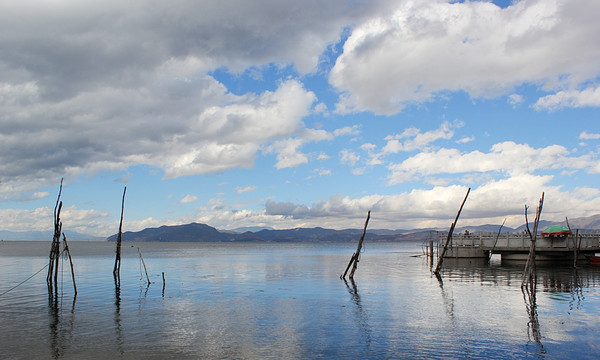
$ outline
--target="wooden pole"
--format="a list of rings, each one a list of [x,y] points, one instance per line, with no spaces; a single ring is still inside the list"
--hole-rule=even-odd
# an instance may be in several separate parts
[[[429,242],[429,259],[430,267],[433,262],[434,254],[433,239],[430,239]]]
[[[113,271],[114,278],[120,278],[121,251],[122,235],[123,214],[124,212],[124,203],[126,191],[126,186],[124,189],[122,200],[122,205],[120,221],[119,229],[116,242],[116,254],[115,263]]]
[[[71,255],[69,249],[65,234],[63,232],[63,239],[64,247],[69,259],[74,289],[75,297],[77,294],[77,289],[74,272],[74,268]]]
[[[579,233],[579,229],[577,229],[574,241],[574,267],[576,270],[577,266],[578,254],[581,242],[581,236]]]
[[[524,271],[521,286],[524,286],[527,282],[531,282],[533,273],[533,269],[535,268],[535,251],[537,232],[542,210],[544,198],[544,192],[543,192],[539,202],[534,223],[534,229],[533,234],[531,233],[527,219],[527,206],[525,206],[525,214],[526,220],[527,230],[530,236],[531,241],[529,254]]]
[[[60,238],[62,231],[62,224],[60,221],[60,212],[62,208],[62,202],[60,199],[62,193],[63,181],[62,177],[57,198],[56,204],[54,210],[54,231],[49,258],[49,262],[47,278],[47,283],[49,290],[50,294],[52,294],[52,288],[57,286],[58,265],[60,254]]]
[[[357,264],[359,260],[360,253],[368,224],[370,217],[370,211],[369,209],[368,213],[364,226],[363,232],[358,244],[356,252],[353,254],[351,258],[343,275],[340,276],[340,279],[345,279],[347,273],[352,265],[352,269],[349,275],[349,279],[353,279],[354,273],[357,267]]]
[[[497,244],[497,242],[504,224],[505,224],[506,218],[504,218],[503,222],[500,227],[497,234],[494,245],[493,246],[491,251],[490,252],[490,257],[489,255],[490,259],[492,255],[495,248]]]
[[[145,263],[140,250],[138,246],[138,251],[140,259],[143,265],[144,269],[147,279],[148,284],[151,284],[151,282],[148,275]]]
[[[461,205],[457,214],[455,220],[451,225],[445,244],[440,253],[438,258],[438,262],[434,271],[434,274],[438,275],[442,265],[444,256],[448,245],[452,236],[454,229],[459,217],[465,203],[470,192],[470,188],[468,188],[468,190]]]

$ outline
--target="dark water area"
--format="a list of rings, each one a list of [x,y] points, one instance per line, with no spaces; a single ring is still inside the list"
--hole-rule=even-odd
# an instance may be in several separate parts
[[[536,290],[529,294],[520,290],[524,263],[513,263],[445,260],[441,281],[431,274],[430,265],[417,242],[366,244],[353,282],[339,280],[357,244],[324,243],[124,243],[120,287],[116,286],[112,275],[115,243],[95,242],[70,242],[79,294],[74,298],[68,260],[59,270],[59,284],[56,297],[48,294],[45,269],[15,289],[11,289],[47,265],[50,242],[1,242],[0,249],[0,359],[169,359],[301,359],[330,358],[473,359],[481,358],[554,359],[597,359],[600,349],[600,267],[581,263],[575,271],[572,264],[538,264]],[[151,282],[149,286],[137,252],[140,247]]]

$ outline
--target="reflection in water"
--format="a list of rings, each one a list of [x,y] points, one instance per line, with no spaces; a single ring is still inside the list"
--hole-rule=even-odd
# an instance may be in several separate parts
[[[116,338],[116,342],[119,353],[122,355],[124,354],[123,345],[122,331],[121,322],[121,306],[120,283],[120,276],[115,275],[114,279],[115,283],[115,317],[114,315]]]
[[[454,299],[453,294],[449,296],[447,292],[444,288],[443,280],[440,274],[436,274],[434,273],[438,281],[440,288],[445,307],[447,315],[449,319],[454,320]]]
[[[370,348],[371,342],[371,331],[368,322],[368,317],[366,312],[363,307],[361,299],[355,282],[353,278],[349,278],[351,285],[350,287],[347,280],[344,278],[344,282],[352,298],[352,302],[356,305],[357,313],[357,321],[360,331],[364,336],[367,348]]]
[[[498,260],[487,263],[446,261],[442,274],[443,282],[434,281],[425,259],[410,256],[419,251],[418,244],[373,244],[366,267],[356,283],[349,281],[340,286],[338,268],[347,264],[346,247],[335,244],[152,244],[147,257],[171,275],[169,297],[162,298],[162,288],[155,285],[145,293],[146,285],[137,282],[138,255],[134,246],[122,270],[123,286],[98,275],[98,269],[113,269],[114,245],[78,243],[85,260],[80,262],[76,317],[69,312],[72,295],[61,296],[60,282],[57,296],[47,297],[45,282],[31,282],[0,298],[0,358],[30,359],[117,358],[394,358],[564,358],[593,359],[600,326],[596,320],[600,294],[600,268],[584,264],[574,272],[572,264],[538,264],[535,286],[521,290],[523,263],[512,264]],[[0,268],[8,270],[7,279],[41,267],[46,263],[46,245],[40,246],[39,257],[30,257],[32,243],[0,251]],[[0,281],[0,290],[10,287],[11,281]],[[5,255],[9,252],[23,251],[19,257]]]
[[[573,273],[573,280],[574,290],[570,292],[571,296],[569,303],[569,314],[575,308],[580,311],[581,307],[581,303],[585,300],[585,298],[582,287],[580,285],[579,277],[577,268],[575,266]],[[575,302],[577,304],[574,306]]]
[[[541,353],[544,354],[545,350],[541,341],[542,336],[541,335],[538,315],[537,310],[536,294],[537,286],[537,276],[534,265],[533,270],[530,274],[530,280],[521,287],[521,289],[529,320],[527,324],[527,333],[530,341],[533,339],[538,346]]]
[[[52,356],[55,359],[62,357],[72,340],[72,336],[74,325],[75,304],[77,296],[75,295],[73,299],[70,313],[68,317],[68,321],[65,323],[65,315],[61,309],[63,297],[61,295],[59,304],[58,288],[54,286],[53,291],[49,292],[48,301],[50,339],[50,348]]]

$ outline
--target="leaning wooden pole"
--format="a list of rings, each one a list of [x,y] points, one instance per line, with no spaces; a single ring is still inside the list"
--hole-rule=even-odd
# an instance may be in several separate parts
[[[146,266],[140,250],[138,247],[138,249],[139,257],[141,262],[143,265],[144,269],[148,284],[151,284],[151,282],[149,278]]]
[[[434,274],[438,275],[442,265],[444,256],[448,245],[450,241],[451,237],[464,205],[470,192],[471,188],[468,188],[468,190],[460,207],[454,221],[451,225],[448,235],[443,248],[442,248],[438,258],[438,262],[434,271]]]
[[[351,258],[343,275],[340,276],[340,279],[345,279],[347,273],[352,265],[352,269],[349,275],[349,279],[353,279],[354,273],[357,267],[357,264],[359,260],[360,253],[366,232],[367,227],[370,219],[370,211],[369,209],[368,214],[365,223],[362,235],[359,241],[356,252],[353,254]]]
[[[74,289],[74,293],[76,297],[78,290],[77,289],[74,272],[74,268],[72,258],[70,252],[65,234],[63,232],[63,242],[65,251],[67,254],[69,259],[72,277]]]
[[[113,275],[116,279],[120,278],[121,251],[122,235],[123,214],[124,212],[124,203],[126,192],[126,188],[125,186],[122,198],[122,205],[120,221],[119,229],[116,241],[116,252],[115,263],[113,271]]]

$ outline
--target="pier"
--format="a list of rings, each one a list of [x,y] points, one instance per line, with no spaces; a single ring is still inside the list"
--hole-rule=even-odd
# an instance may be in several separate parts
[[[443,258],[488,258],[493,254],[500,254],[502,260],[526,260],[529,252],[531,240],[526,232],[514,233],[504,233],[500,234],[483,232],[474,234],[463,233],[453,235]],[[600,251],[600,233],[582,233],[559,237],[544,237],[538,234],[536,240],[536,260],[573,260],[576,253],[578,259],[583,259]],[[446,233],[439,232],[437,236],[437,247],[438,255],[447,235]]]

